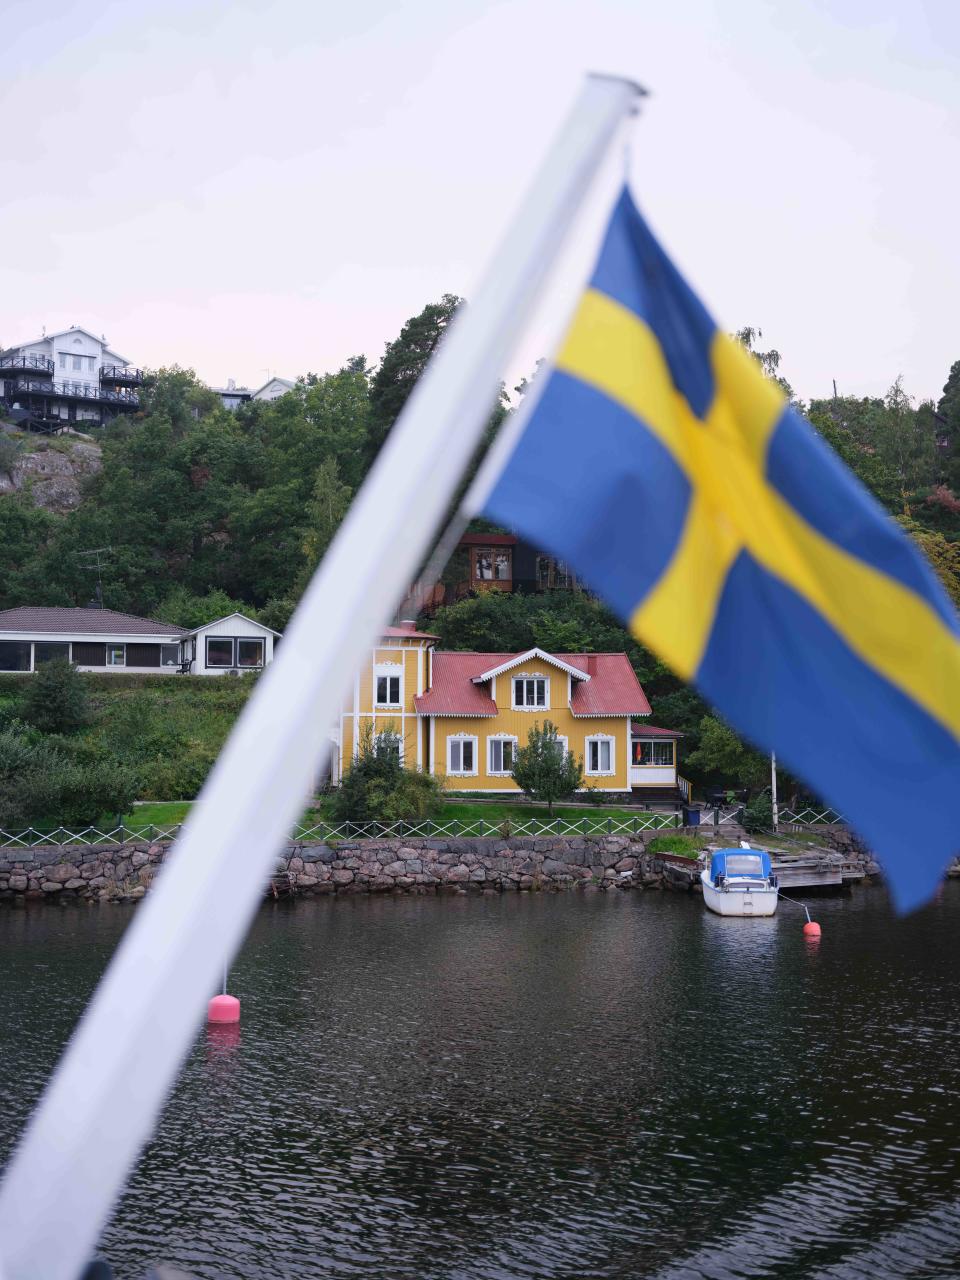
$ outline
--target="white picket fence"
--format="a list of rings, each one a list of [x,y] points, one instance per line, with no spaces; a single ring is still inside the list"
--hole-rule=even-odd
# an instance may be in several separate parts
[[[796,811],[788,808],[779,808],[779,824],[795,824],[803,826],[818,825],[835,825],[844,823],[843,817],[835,810],[829,807],[820,808],[809,806]]]
[[[609,817],[594,813],[572,818],[491,821],[487,819],[383,823],[337,824],[324,822],[298,825],[289,838],[295,843],[343,843],[360,839],[429,838],[544,838],[555,836],[604,835],[636,835],[648,830],[675,829],[683,823],[679,814],[641,810],[628,817]],[[32,828],[16,833],[0,830],[0,850],[27,849],[38,846],[116,845],[176,840],[182,824],[169,825],[119,826],[107,830],[92,826],[74,830],[62,826],[52,830]],[[780,809],[780,825],[807,827],[843,823],[842,817],[832,808],[807,807],[800,810]],[[700,825],[718,827],[739,825],[742,806],[700,806]]]
[[[637,834],[648,830],[673,829],[680,825],[680,815],[642,810],[629,817],[609,817],[593,814],[570,818],[489,821],[485,819],[412,822],[339,824],[321,822],[310,825],[299,825],[291,834],[291,841],[306,843],[347,842],[360,839],[506,837],[531,838],[586,835]],[[176,840],[182,825],[171,826],[123,826],[105,830],[95,827],[73,830],[61,826],[53,830],[29,829],[15,834],[0,830],[0,849],[13,850],[39,846],[116,845]]]

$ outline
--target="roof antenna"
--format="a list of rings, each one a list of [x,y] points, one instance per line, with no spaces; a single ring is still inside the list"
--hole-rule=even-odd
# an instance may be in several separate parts
[[[96,572],[97,579],[94,598],[84,607],[103,609],[102,566],[101,556],[112,554],[112,547],[104,547],[77,552],[78,557],[88,558],[88,563],[82,564],[82,568]]]

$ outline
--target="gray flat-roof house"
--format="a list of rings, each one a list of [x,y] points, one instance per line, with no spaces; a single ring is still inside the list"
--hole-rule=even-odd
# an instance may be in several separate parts
[[[64,657],[83,671],[114,673],[223,675],[260,669],[272,661],[276,632],[239,613],[212,622],[192,630],[99,607],[76,608],[23,606],[0,611],[0,672],[32,673],[44,662]]]

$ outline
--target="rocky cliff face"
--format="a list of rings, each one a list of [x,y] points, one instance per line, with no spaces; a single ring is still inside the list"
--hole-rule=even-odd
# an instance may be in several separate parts
[[[27,491],[36,506],[58,513],[70,511],[80,504],[83,478],[102,470],[101,448],[93,442],[61,436],[55,446],[44,440],[29,438],[21,443],[20,448],[8,470],[0,470],[0,494]]]

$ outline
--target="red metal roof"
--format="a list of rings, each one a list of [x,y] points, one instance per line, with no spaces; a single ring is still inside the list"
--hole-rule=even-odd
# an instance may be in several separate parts
[[[429,690],[415,699],[417,711],[427,715],[465,715],[494,716],[498,714],[497,704],[490,698],[490,684],[474,685],[472,679],[496,664],[497,654],[465,652],[433,652],[430,663],[431,685]],[[512,655],[500,655],[502,661]]]
[[[383,635],[384,638],[404,638],[430,640],[437,640],[439,637],[433,634],[418,632],[413,624],[409,626],[401,625],[399,626],[391,626],[384,628]]]
[[[110,636],[133,635],[170,637],[187,634],[186,629],[169,623],[160,622],[102,608],[83,608],[23,606],[0,611],[0,631],[16,632],[24,634],[93,634]]]
[[[497,715],[498,708],[489,695],[489,684],[473,685],[474,678],[520,655],[515,653],[434,652],[431,663],[431,689],[416,699],[417,711],[426,715]],[[650,706],[625,654],[577,654],[559,653],[552,656],[590,676],[590,681],[574,682],[571,710],[575,716],[631,715],[650,715]]]
[[[685,736],[682,732],[660,727],[643,722],[632,722],[631,729],[633,734],[640,737],[657,737],[678,739]]]

